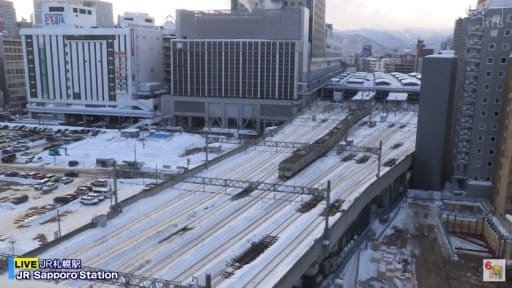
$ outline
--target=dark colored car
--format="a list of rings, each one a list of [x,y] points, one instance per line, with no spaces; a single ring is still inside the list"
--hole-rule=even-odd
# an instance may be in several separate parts
[[[8,171],[4,173],[4,176],[7,177],[17,177],[19,173],[15,171]]]
[[[68,166],[71,167],[75,167],[79,165],[79,161],[73,160],[72,160],[68,162]]]
[[[28,195],[24,194],[20,195],[16,195],[11,197],[10,200],[11,203],[17,205],[25,202],[28,201],[29,198]]]
[[[54,197],[53,202],[56,204],[66,204],[74,200],[72,196],[66,195],[64,196],[60,196]]]
[[[79,198],[79,194],[75,193],[71,193],[64,195],[70,197],[74,200]]]
[[[79,177],[79,173],[75,171],[67,171],[69,172],[65,172],[64,175],[66,177]]]

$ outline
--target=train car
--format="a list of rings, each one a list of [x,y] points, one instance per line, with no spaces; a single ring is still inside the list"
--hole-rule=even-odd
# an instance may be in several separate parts
[[[362,108],[351,113],[343,120],[322,137],[318,139],[311,145],[301,149],[296,150],[293,154],[284,160],[279,165],[279,179],[289,179],[295,175],[314,161],[328,153],[336,144],[340,142],[344,134],[347,133],[350,128],[359,121],[368,115],[371,110],[368,108]]]

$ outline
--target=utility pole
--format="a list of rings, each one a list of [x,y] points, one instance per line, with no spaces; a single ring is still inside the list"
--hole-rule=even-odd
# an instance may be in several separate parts
[[[12,235],[11,238],[11,240],[7,241],[10,243],[11,247],[11,254],[13,258],[15,255],[15,248],[14,243],[15,245],[16,241],[12,239]]]
[[[379,148],[378,161],[378,165],[377,178],[380,178],[381,163],[382,155],[382,139],[379,144]]]
[[[205,141],[206,141],[205,146],[205,165],[207,171],[208,169],[208,160],[209,162],[208,155],[209,135],[211,131],[210,125],[210,121],[208,116],[207,123],[207,131]]]
[[[136,148],[136,144],[134,144],[134,161],[135,163],[133,164],[137,165],[137,161]]]
[[[326,211],[325,219],[324,236],[324,242],[323,240],[324,245],[328,245],[329,243],[329,222],[330,210],[329,212],[330,204],[331,181],[330,180],[327,182],[327,186],[325,191]]]
[[[59,238],[63,235],[61,233],[61,229],[60,214],[59,209],[57,209],[57,214],[58,230],[58,236]]]
[[[118,199],[117,179],[117,165],[116,161],[114,161],[113,166],[113,171],[114,189],[114,204],[115,205],[111,206],[111,210],[117,211],[121,212],[121,207],[119,206]]]
[[[159,182],[158,175],[158,163],[156,163],[155,166],[155,174],[156,184],[160,184],[157,182]]]

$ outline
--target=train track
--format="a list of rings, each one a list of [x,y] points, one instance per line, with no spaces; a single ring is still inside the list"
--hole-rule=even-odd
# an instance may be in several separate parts
[[[269,262],[265,264],[263,269],[256,272],[252,271],[255,276],[243,287],[263,287],[268,284],[271,285],[270,283],[263,283],[267,276],[279,266],[291,253],[309,237],[312,235],[315,230],[322,226],[322,218],[316,218],[309,225],[305,226],[306,228],[282,251]],[[332,191],[342,191],[351,194],[355,193],[356,191],[348,189],[340,189],[346,184],[348,187],[363,183],[367,183],[371,178],[375,177],[373,173],[363,173],[367,171],[371,163],[366,163],[363,165],[358,165],[360,169],[352,169],[341,177],[341,175],[330,175],[323,179],[339,179],[339,181],[333,181]],[[367,139],[361,144],[368,144],[375,140],[375,138],[380,138],[386,136],[381,133],[372,137],[374,139]],[[409,149],[399,149],[401,157],[405,156],[403,150],[409,150],[412,147],[404,147]],[[353,174],[360,174],[358,173],[366,174],[365,177],[358,178]],[[347,193],[342,193],[341,198],[344,195],[348,196]],[[251,270],[255,270],[254,265]],[[219,282],[214,282],[215,284],[219,284]],[[387,131],[382,132],[389,134]],[[245,278],[248,275],[244,274]],[[281,234],[281,232],[276,232],[279,234]],[[413,146],[411,143],[409,146]],[[345,182],[351,182],[350,184]]]
[[[237,243],[241,239],[250,234],[256,228],[270,219],[275,213],[279,212],[279,209],[273,208],[261,218],[251,224],[245,223],[247,227],[242,232],[238,232],[229,242],[219,246],[226,249]],[[250,208],[255,206],[259,201],[259,199],[267,197],[271,192],[254,191],[253,194],[257,194],[253,200],[252,200],[239,211],[244,212],[239,215],[247,213]],[[210,259],[215,259],[215,257],[223,252],[223,250],[218,248],[213,251],[209,252],[199,263],[195,263],[194,267],[201,267],[203,263],[208,263]],[[271,204],[278,208],[285,207],[289,204],[282,202],[296,200],[296,196],[286,197],[291,195],[286,195],[280,199],[281,201],[274,202]],[[193,273],[194,269],[187,269],[188,271],[179,275],[176,277],[168,277],[176,280],[177,281],[183,281],[190,277]],[[261,178],[262,181],[267,180],[270,178],[275,178],[276,173],[278,172],[273,169],[266,176]],[[168,265],[173,264],[165,262],[164,265]],[[177,258],[175,255],[173,252],[173,258]],[[189,249],[182,249],[182,251],[186,251]],[[285,155],[280,155],[281,159]],[[274,163],[273,168],[277,167]],[[273,160],[277,161],[280,159],[275,159]],[[228,224],[231,221],[227,221]]]
[[[185,193],[174,199],[171,205],[163,205],[149,215],[146,215],[133,221],[130,226],[135,227],[140,226],[152,220],[157,219],[156,217],[162,213],[184,204],[184,202],[194,197],[194,193]],[[129,230],[124,227],[120,227],[116,232],[104,235],[99,239],[94,242],[87,245],[67,256],[68,257],[75,257],[79,255],[87,255],[87,251],[97,247],[99,243],[105,243],[104,241],[110,238],[115,238],[131,232],[134,228],[129,229]],[[170,220],[175,220],[189,213],[205,204],[208,201],[216,197],[214,194],[201,194],[206,196],[204,198],[194,203],[195,205],[191,207],[187,207],[176,214],[171,216]],[[139,232],[145,232],[140,234],[135,238],[131,238],[129,242],[137,242],[145,238],[148,232],[154,232],[163,228],[172,221],[166,221],[166,222],[158,224],[150,231],[145,230]],[[108,254],[113,255],[121,249],[130,247],[121,246],[111,242],[112,247],[104,247],[108,249]],[[97,259],[105,259],[100,255],[94,259],[85,259],[89,265],[93,266],[99,264]],[[189,184],[188,186],[194,186],[193,191],[202,192],[202,188],[198,185],[193,185]],[[245,163],[240,163],[241,167],[250,166],[252,161],[248,161]],[[250,160],[256,160],[258,155],[254,155]],[[232,171],[228,176],[234,175],[236,171]]]
[[[160,207],[157,213],[153,213],[150,215],[146,215],[144,218],[135,220],[137,222],[130,226],[135,226],[143,224],[146,220],[157,216],[154,214],[161,214],[159,213],[167,209],[169,207]],[[86,246],[72,254],[73,255],[79,255],[86,254],[91,248],[95,247],[98,242],[101,242],[107,239],[100,239]],[[105,249],[108,253],[109,256],[118,254],[121,252],[125,251],[129,248],[134,246],[127,247],[124,245],[117,245],[123,248],[113,248],[116,250],[109,249]],[[109,235],[102,238],[110,238],[118,238],[125,232],[121,229]],[[101,254],[97,257],[87,260],[83,260],[90,265],[92,265],[88,263],[100,264],[98,263],[102,258],[103,254]],[[216,196],[211,197],[207,197],[202,203],[203,204],[212,200]],[[323,129],[314,129],[311,134],[317,134]],[[252,161],[246,161],[247,165],[253,165],[256,164]],[[183,213],[178,214],[181,216],[185,215],[191,210],[187,210]],[[144,235],[148,235],[148,230],[144,230]],[[251,171],[247,168],[249,174],[253,173],[256,171]],[[200,207],[202,205],[196,205],[192,208]],[[271,174],[275,174],[274,172],[270,172],[268,176],[271,176]],[[180,202],[184,200],[182,197]],[[169,220],[164,222],[169,223]],[[136,242],[141,239],[136,239]],[[160,225],[158,229],[162,228]],[[260,156],[259,154],[254,157]],[[155,230],[149,231],[150,233]],[[198,188],[196,191],[200,191]],[[133,239],[129,242],[131,243]],[[310,137],[314,138],[315,136]],[[229,164],[232,165],[232,163]],[[223,176],[226,177],[226,175]],[[211,194],[214,195],[216,194]],[[122,270],[124,269],[119,269]]]
[[[201,202],[197,205],[190,204],[176,211],[181,216],[168,215],[163,212],[169,211],[167,204],[160,206],[144,219],[136,218],[133,227],[140,227],[140,234],[150,237],[176,221],[205,206],[209,207],[209,212],[197,215],[183,224],[201,228],[201,235],[192,239],[187,238],[193,230],[169,242],[153,243],[162,236],[163,232],[151,238],[146,249],[139,243],[144,243],[145,239],[130,240],[118,242],[124,234],[121,227],[112,233],[99,238],[85,247],[71,254],[79,258],[83,254],[91,255],[90,259],[82,260],[89,265],[89,260],[94,260],[100,267],[108,264],[114,270],[126,271],[132,267],[131,272],[151,276],[158,276],[179,281],[186,281],[193,277],[224,268],[226,259],[230,259],[236,251],[241,251],[249,243],[257,238],[256,234],[282,236],[299,227],[303,228],[273,259],[260,266],[264,269],[256,278],[252,277],[246,286],[260,285],[265,282],[266,275],[286,262],[289,254],[311,237],[320,235],[317,229],[323,229],[323,220],[318,214],[319,208],[313,210],[317,215],[299,213],[288,202],[298,202],[301,196],[284,194],[279,200],[259,205],[260,199],[269,197],[272,192],[258,191],[252,192],[253,198],[237,200],[234,205],[227,196],[220,196],[224,188],[208,190],[209,194],[199,197]],[[308,167],[291,180],[288,184],[312,186],[322,180],[332,180],[333,197],[352,196],[358,194],[352,187],[369,182],[375,175],[372,161],[356,166],[339,165],[339,161],[325,161],[321,177],[305,177],[313,167]],[[223,178],[250,178],[261,181],[277,181],[277,164],[257,165],[257,158],[261,158],[261,163],[268,161],[278,161],[288,153],[275,155],[272,148],[267,152],[262,151],[241,153],[253,153],[247,157],[238,157],[239,170],[246,171],[240,174],[232,171],[233,162],[224,161],[211,168],[209,173],[219,175]],[[409,149],[412,144],[408,143],[396,151],[389,148],[397,138],[387,129],[371,134],[356,145],[372,146],[383,138],[385,151],[389,151],[389,157],[403,157],[404,151]],[[312,141],[299,139],[307,134],[302,132],[293,135],[289,129],[286,133],[293,137],[279,134],[272,139],[278,141]],[[189,190],[202,193],[203,187],[195,184],[179,184],[170,190]],[[190,201],[192,192],[179,196],[171,209]],[[149,218],[163,221],[162,225],[153,226],[148,229],[142,226],[148,224]],[[312,129],[308,134],[312,139],[326,133],[320,129]],[[109,253],[107,261],[98,254],[97,243]],[[217,277],[214,281],[215,286],[229,284],[229,280]],[[119,257],[118,261],[112,263],[113,255],[129,255],[132,261],[127,261],[125,257]],[[113,253],[105,248],[117,245],[125,247]],[[237,227],[234,223],[243,216],[248,220]],[[227,216],[213,220],[216,214],[230,212]],[[191,255],[200,260],[187,261]],[[323,127],[336,124],[325,121]],[[117,243],[104,246],[103,241]],[[261,153],[268,153],[267,157],[262,157]],[[246,269],[236,273],[248,273]],[[309,225],[304,225],[306,218]],[[268,249],[278,249],[272,246]],[[264,254],[260,257],[270,257]],[[242,230],[233,230],[234,227]]]

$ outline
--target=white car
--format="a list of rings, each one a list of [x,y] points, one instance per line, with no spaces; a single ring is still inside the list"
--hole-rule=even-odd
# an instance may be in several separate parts
[[[102,194],[105,199],[110,199],[111,197],[112,192],[111,192],[110,188],[96,187],[94,187],[92,193]]]
[[[68,177],[64,177],[62,178],[61,178],[59,182],[66,185],[67,184],[69,184],[73,182],[73,179]]]
[[[105,198],[103,194],[99,193],[91,192],[86,195],[94,198],[101,202],[101,201],[105,200]]]
[[[87,195],[80,198],[79,202],[85,205],[95,205],[99,203],[100,202],[97,198],[93,197]]]

